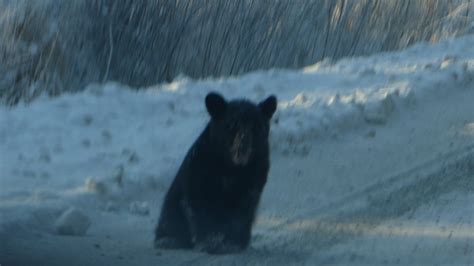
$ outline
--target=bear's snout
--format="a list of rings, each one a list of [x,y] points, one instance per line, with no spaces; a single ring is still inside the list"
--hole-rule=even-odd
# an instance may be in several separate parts
[[[237,165],[245,165],[249,162],[252,152],[252,137],[250,133],[243,131],[239,131],[235,136],[232,143],[231,150],[231,158],[233,163]]]

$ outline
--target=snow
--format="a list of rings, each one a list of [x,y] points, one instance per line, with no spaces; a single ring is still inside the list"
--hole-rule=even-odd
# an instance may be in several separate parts
[[[250,264],[401,264],[415,263],[472,265],[474,261],[474,221],[471,195],[474,189],[474,35],[470,35],[432,45],[422,43],[400,52],[384,53],[368,57],[349,58],[334,62],[324,61],[297,71],[277,70],[259,71],[239,77],[195,81],[182,76],[170,84],[135,90],[118,83],[92,84],[81,94],[68,94],[52,99],[43,97],[29,105],[0,109],[0,264],[95,265],[135,265],[192,263],[197,265]],[[210,91],[218,91],[228,99],[245,97],[258,102],[273,93],[279,98],[279,107],[273,119],[271,134],[272,165],[254,229],[251,248],[242,254],[214,256],[192,251],[157,251],[152,248],[153,232],[163,197],[186,151],[204,127],[208,117],[204,105],[204,97]],[[57,225],[63,223],[80,232],[76,237],[57,235]],[[72,207],[82,218],[62,223]]]
[[[55,228],[58,234],[63,235],[81,236],[85,235],[90,225],[90,221],[89,218],[79,211],[74,208],[70,208],[63,213],[58,219],[55,224]]]

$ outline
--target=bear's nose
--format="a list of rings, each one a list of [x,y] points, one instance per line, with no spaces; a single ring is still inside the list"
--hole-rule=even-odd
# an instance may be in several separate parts
[[[246,132],[239,132],[236,136],[235,140],[237,141],[240,148],[249,148],[249,145],[251,145],[251,141],[250,134],[249,134]]]

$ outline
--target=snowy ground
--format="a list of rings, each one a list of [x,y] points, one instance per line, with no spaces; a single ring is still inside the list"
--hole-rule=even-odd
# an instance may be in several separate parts
[[[253,73],[242,77],[215,80],[193,81],[183,77],[168,85],[133,92],[120,84],[90,85],[86,92],[52,99],[42,98],[30,105],[8,109],[0,106],[0,265],[113,265],[192,264],[204,265],[345,264],[445,264],[474,265],[474,78],[474,35],[434,45],[420,44],[404,51],[318,64],[299,71],[277,70]],[[271,137],[272,163],[269,180],[264,192],[250,250],[238,255],[213,256],[189,251],[157,251],[152,248],[153,231],[162,199],[187,149],[203,128],[208,118],[203,103],[206,92],[219,91],[228,98],[245,97],[259,101],[272,92],[279,97],[279,108],[273,120]],[[76,217],[73,229],[87,228],[85,235],[70,236],[59,234],[57,223],[63,213],[72,207],[88,218],[82,223]]]

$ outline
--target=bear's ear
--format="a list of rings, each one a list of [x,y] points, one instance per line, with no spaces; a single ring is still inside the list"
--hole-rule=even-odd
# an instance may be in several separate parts
[[[214,92],[210,92],[206,97],[205,100],[206,107],[208,112],[212,118],[217,118],[221,117],[224,113],[226,109],[227,105],[227,101],[219,94]]]
[[[271,118],[276,110],[277,106],[277,99],[273,94],[266,99],[258,104],[258,106],[263,114],[265,118],[269,119],[267,120],[271,119]]]

